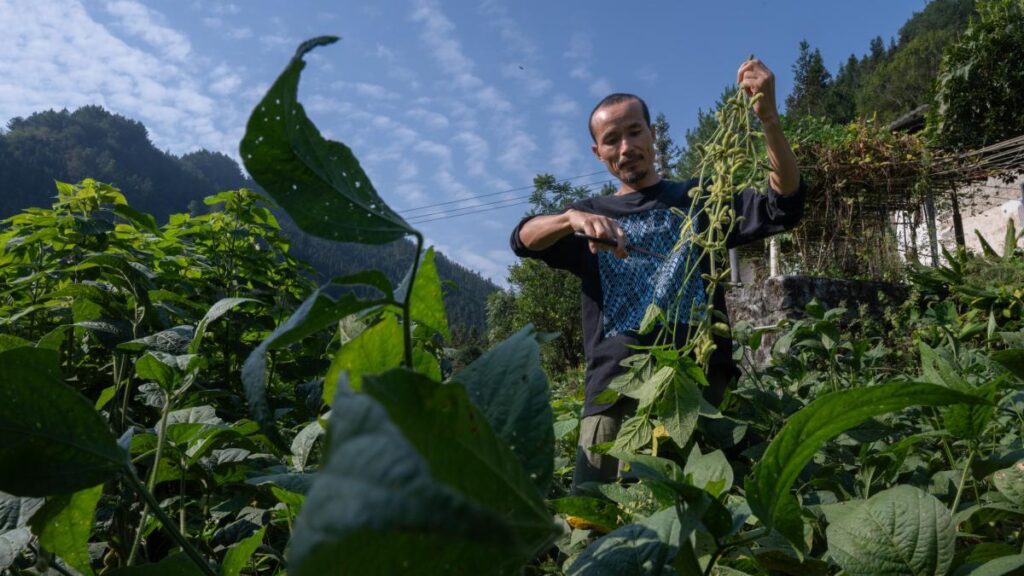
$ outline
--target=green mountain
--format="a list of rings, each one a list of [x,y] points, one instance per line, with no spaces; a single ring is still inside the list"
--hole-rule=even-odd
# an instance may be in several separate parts
[[[201,199],[224,190],[245,187],[260,190],[256,184],[244,176],[236,162],[225,154],[203,150],[178,157],[153,147],[146,129],[141,123],[107,111],[100,106],[86,106],[74,111],[46,111],[11,120],[0,136],[0,220],[29,207],[50,206],[55,196],[54,180],[74,182],[89,177],[118,186],[134,208],[154,215],[160,223],[166,220],[170,214],[187,211],[198,213],[207,210]],[[311,264],[323,279],[371,268],[381,269],[395,284],[401,279],[415,255],[415,246],[404,239],[381,247],[333,242],[308,236],[298,230],[285,213],[277,212],[282,227],[291,242],[291,254]],[[438,254],[436,265],[446,289],[445,299],[454,345],[472,341],[485,334],[487,296],[499,288],[478,274]]]

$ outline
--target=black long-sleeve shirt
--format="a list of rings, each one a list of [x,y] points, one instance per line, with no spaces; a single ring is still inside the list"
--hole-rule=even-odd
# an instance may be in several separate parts
[[[518,256],[536,258],[555,268],[567,270],[581,278],[584,353],[587,361],[585,416],[598,413],[609,407],[593,402],[614,377],[625,370],[619,363],[635,352],[631,345],[652,345],[655,334],[640,335],[636,332],[649,304],[655,302],[664,310],[671,310],[677,322],[684,324],[689,320],[690,302],[705,303],[706,287],[699,273],[685,275],[690,264],[703,256],[699,247],[691,251],[687,235],[682,236],[681,250],[673,251],[687,218],[672,212],[673,207],[692,217],[693,226],[699,229],[707,226],[707,217],[695,211],[687,192],[698,184],[695,179],[683,182],[663,180],[653,186],[624,195],[594,197],[575,203],[569,208],[614,218],[626,235],[629,244],[669,257],[664,260],[635,251],[622,261],[606,250],[592,255],[585,240],[569,234],[545,250],[531,251],[520,240],[519,231],[531,217],[524,218],[511,234],[511,247]],[[765,194],[751,188],[736,195],[734,206],[739,219],[726,242],[729,247],[734,247],[790,229],[796,225],[803,213],[804,187],[803,182],[794,195],[782,196],[769,189]],[[716,338],[717,348],[711,359],[712,371],[737,372],[731,357],[732,340]],[[720,290],[714,296],[716,310],[725,311],[724,293]],[[682,296],[678,308],[673,306],[680,288]],[[707,258],[700,261],[701,271],[707,272]],[[676,329],[677,337],[685,338],[686,329]]]

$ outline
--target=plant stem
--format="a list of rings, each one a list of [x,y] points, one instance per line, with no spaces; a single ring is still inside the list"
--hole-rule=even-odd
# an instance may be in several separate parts
[[[955,514],[959,505],[966,482],[967,474],[970,468],[970,465],[974,456],[974,449],[972,448],[969,452],[967,460],[964,467],[953,504],[950,511]]]
[[[165,401],[160,420],[157,438],[157,445],[155,449],[154,461],[147,485],[148,489],[150,493],[154,490],[156,482],[165,436],[168,417],[171,406],[171,395],[165,392],[164,397]],[[143,535],[148,517],[149,508],[144,506],[140,521],[127,562],[127,566],[131,566],[134,560]]]
[[[412,294],[418,269],[423,246],[424,238],[419,232],[415,232],[417,242],[416,247],[415,258],[409,278],[409,284],[402,303],[403,321],[404,351],[404,362],[407,368],[413,369],[412,341],[411,303]]]
[[[203,572],[207,576],[218,576],[195,548],[191,545],[177,528],[174,523],[162,510],[152,493],[142,483],[132,465],[126,463],[126,477],[129,484],[132,488],[146,503],[170,534],[172,538]]]

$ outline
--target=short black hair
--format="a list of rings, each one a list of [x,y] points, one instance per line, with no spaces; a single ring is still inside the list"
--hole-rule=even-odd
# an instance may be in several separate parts
[[[592,122],[594,114],[603,107],[612,105],[627,101],[634,100],[640,103],[642,110],[643,116],[647,125],[650,126],[651,122],[649,110],[645,101],[637,95],[628,93],[613,93],[602,99],[592,110],[588,120],[588,128],[593,139],[596,143],[596,136],[593,131]]]

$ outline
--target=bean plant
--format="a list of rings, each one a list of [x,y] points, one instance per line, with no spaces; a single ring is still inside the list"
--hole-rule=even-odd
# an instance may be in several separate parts
[[[31,208],[2,222],[0,243],[0,571],[9,574],[545,574],[1005,574],[1024,567],[1023,402],[1024,348],[1018,295],[1008,272],[988,297],[956,273],[931,276],[882,326],[853,312],[812,303],[803,320],[774,327],[736,327],[737,357],[747,359],[773,336],[773,364],[750,373],[718,409],[700,401],[701,367],[682,350],[653,348],[656,365],[632,373],[617,389],[650,401],[649,419],[633,448],[609,447],[629,463],[630,481],[599,486],[586,496],[566,496],[554,480],[572,473],[564,444],[575,434],[577,402],[567,395],[552,398],[539,358],[544,337],[528,326],[453,373],[442,369],[443,344],[449,335],[437,270],[420,234],[383,202],[347,146],[323,138],[296,97],[305,54],[337,39],[323,36],[304,43],[250,116],[239,153],[265,194],[231,190],[208,199],[209,213],[174,215],[164,226],[133,208],[115,187],[89,180],[58,185],[58,202],[50,209]],[[337,241],[384,243],[412,236],[418,247],[407,277],[396,286],[374,269],[312,285],[307,268],[289,256],[272,210],[284,210],[304,232]],[[1010,271],[1023,261],[1015,233],[1000,255],[963,256],[959,271],[994,265]],[[717,248],[730,225],[728,209],[707,203],[723,225],[703,245]]]

